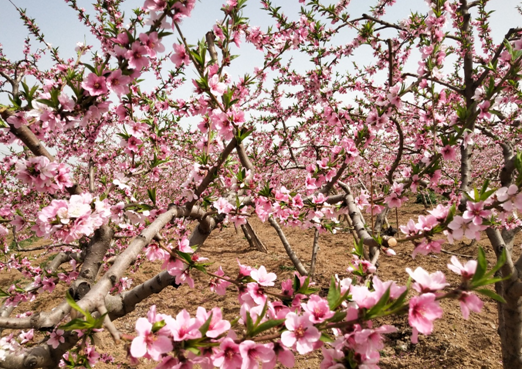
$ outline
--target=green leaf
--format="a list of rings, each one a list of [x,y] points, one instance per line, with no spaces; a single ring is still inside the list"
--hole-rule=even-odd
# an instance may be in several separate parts
[[[177,251],[177,254],[184,259],[187,263],[191,264],[193,263],[192,260],[191,254],[186,253],[179,251]]]
[[[482,279],[482,278],[485,274],[487,266],[487,262],[486,258],[485,253],[482,247],[479,247],[478,254],[477,263],[478,261],[477,266],[475,274],[472,279],[472,284],[474,284],[474,282],[477,282]]]
[[[57,108],[57,106],[52,100],[46,99],[38,99],[37,102],[39,102],[48,106],[52,108]]]
[[[284,323],[286,319],[282,319],[278,320],[270,320],[263,323],[257,326],[252,333],[253,335],[254,336],[259,334],[267,330],[271,329]]]
[[[299,277],[296,275],[294,275],[293,290],[294,290],[296,294],[299,289],[300,289],[301,285]]]
[[[506,302],[503,298],[503,297],[488,289],[479,289],[475,291],[479,293],[480,293],[497,301],[502,303],[506,303]]]
[[[249,312],[246,312],[246,316],[247,320],[246,322],[247,330],[247,336],[251,337],[253,333],[254,329],[254,326],[252,318]]]
[[[154,205],[156,206],[156,188],[151,188],[153,189],[147,189],[148,195]]]
[[[321,332],[320,342],[321,341],[326,343],[330,343],[334,342],[334,338],[333,340],[330,336],[327,335],[323,332]]]
[[[59,327],[61,329],[65,331],[69,331],[79,329],[77,330],[82,330],[94,328],[94,324],[93,324],[82,319],[76,318],[65,324]]]
[[[409,291],[409,285],[408,285],[405,291],[389,306],[389,310],[394,310],[398,308],[401,308],[404,303],[404,302]]]
[[[330,309],[333,310],[336,304],[340,297],[340,290],[338,287],[334,277],[332,275],[330,287],[328,292],[327,299],[329,306]]]
[[[351,253],[356,255],[360,258],[364,258],[364,246],[362,238],[359,242],[353,241],[354,243],[354,251]]]
[[[367,311],[365,319],[369,319],[378,316],[378,315],[381,311],[388,302],[390,297],[390,289],[389,287],[379,300],[371,309]]]
[[[83,65],[92,72],[92,73],[97,74],[97,73],[96,69],[92,66],[88,64],[84,63],[80,63]]]
[[[166,325],[166,322],[164,320],[160,320],[162,321],[155,322],[152,327],[152,332],[155,333],[157,332]]]
[[[480,194],[477,188],[474,188],[474,201],[480,201]]]
[[[213,312],[211,312],[208,319],[205,322],[199,329],[203,337],[205,336],[210,326],[211,321],[213,316]]]
[[[0,298],[7,297],[11,296],[10,295],[1,289],[0,290]]]
[[[307,276],[302,286],[296,292],[296,293],[300,293],[304,294],[305,292],[308,288],[310,282],[310,278],[308,277]]]
[[[503,248],[502,252],[498,259],[496,265],[492,268],[493,269],[484,276],[488,278],[496,273],[505,263],[507,259],[507,257],[505,248]]]
[[[191,352],[198,356],[202,353],[201,352],[198,348],[194,347],[189,347],[187,348],[186,349],[186,350]]]
[[[85,316],[88,320],[89,318],[93,320],[94,320],[89,312],[83,310],[76,302],[70,294],[69,291],[66,291],[66,300],[69,305],[75,310],[79,312]]]
[[[494,284],[501,281],[506,280],[510,278],[510,276],[505,276],[507,277],[499,277],[488,279],[489,278],[484,278],[480,280],[473,283],[472,284],[472,288],[477,288],[477,287],[489,285]]]
[[[256,327],[260,324],[262,320],[265,316],[267,311],[268,304],[268,300],[267,300],[264,305],[262,312],[258,316],[255,323],[255,327]]]
[[[334,323],[342,321],[347,316],[347,312],[339,311],[335,313],[333,317],[327,320],[329,322]]]

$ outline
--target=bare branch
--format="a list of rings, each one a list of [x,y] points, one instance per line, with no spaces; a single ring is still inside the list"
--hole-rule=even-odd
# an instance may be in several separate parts
[[[293,250],[288,241],[282,229],[275,219],[271,215],[268,219],[273,228],[275,229],[280,239],[281,240],[286,251],[297,271],[302,275],[308,275],[308,272],[302,263],[297,255]]]

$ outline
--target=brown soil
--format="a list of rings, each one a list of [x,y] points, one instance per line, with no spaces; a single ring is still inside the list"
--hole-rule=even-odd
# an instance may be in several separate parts
[[[502,368],[499,338],[497,332],[498,324],[495,301],[484,298],[485,304],[481,314],[472,313],[469,320],[463,320],[458,302],[444,300],[441,304],[444,310],[444,317],[437,321],[433,335],[419,337],[419,343],[415,345],[410,342],[411,330],[408,326],[406,316],[393,318],[384,322],[397,326],[398,332],[387,337],[386,347],[381,353],[380,368]],[[279,282],[292,276],[294,269],[275,231],[267,224],[252,219],[252,225],[269,250],[266,254],[250,248],[241,231],[236,232],[233,226],[213,232],[200,251],[201,255],[215,262],[209,269],[214,272],[221,265],[227,275],[234,277],[239,270],[236,258],[243,264],[254,266],[264,265],[268,270],[277,273]],[[194,270],[193,276],[196,284],[194,290],[185,285],[177,289],[171,287],[139,304],[134,312],[116,321],[116,326],[122,333],[133,334],[136,318],[145,316],[151,305],[156,304],[158,312],[174,315],[184,308],[194,315],[198,306],[210,307],[221,306],[226,319],[234,319],[238,313],[238,295],[232,291],[225,296],[220,296],[211,292],[208,287],[208,277]],[[446,268],[451,255],[446,253],[411,258],[413,244],[401,242],[395,249],[397,253],[395,257],[380,256],[378,275],[383,280],[394,280],[403,286],[407,281],[406,267],[414,268],[420,266],[430,272],[442,270],[454,287],[460,279]],[[351,258],[350,253],[353,246],[353,239],[349,231],[320,235],[320,249],[317,262],[315,280],[318,286],[327,288],[332,275],[337,274],[341,277],[350,277],[346,269]],[[308,267],[312,248],[313,231],[302,231],[298,229],[284,229],[290,244]],[[484,247],[491,268],[495,258],[486,238],[471,247],[468,241],[442,246],[445,251],[476,257],[478,245]],[[127,367],[123,344],[114,344],[108,333],[103,331],[98,351],[111,353],[121,368]],[[147,263],[137,273],[128,273],[135,286],[154,276],[160,270],[161,264]],[[296,361],[296,369],[319,368],[322,357],[319,351],[300,358]],[[52,295],[46,294],[45,300],[38,303],[36,310],[49,310],[65,292],[65,287],[59,286]],[[418,215],[424,212],[422,205],[412,205],[401,209],[399,220],[402,225],[410,218],[416,220]],[[0,274],[0,287],[4,288],[18,276]],[[154,368],[156,364],[142,362],[137,368]],[[115,365],[97,364],[96,368],[115,368]],[[458,256],[461,261],[468,260],[463,256]],[[19,310],[28,309],[24,303]]]

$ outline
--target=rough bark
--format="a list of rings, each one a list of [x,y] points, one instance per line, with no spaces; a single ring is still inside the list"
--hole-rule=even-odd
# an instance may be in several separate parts
[[[339,185],[345,192],[345,202],[348,208],[348,214],[355,230],[359,238],[369,249],[369,258],[372,264],[376,265],[380,252],[380,246],[378,243],[370,234],[366,229],[361,215],[353,197],[349,186],[339,181]],[[395,238],[388,236],[382,236],[383,244],[385,246],[394,246],[396,242]],[[384,220],[384,215],[381,222],[381,227]]]
[[[114,232],[109,225],[104,225],[97,230],[96,230],[93,237],[87,246],[85,259],[80,270],[79,276],[75,282],[70,287],[69,291],[75,300],[79,300],[87,294],[91,288],[94,282],[104,258],[110,246]]]
[[[288,241],[282,229],[279,225],[276,220],[271,217],[267,218],[274,229],[275,229],[288,255],[297,271],[302,275],[308,275],[308,272],[302,263],[297,255],[293,250]]]
[[[511,254],[513,246],[514,232],[509,233],[490,228],[486,232],[496,254],[498,259],[504,249],[507,255],[507,261],[501,269],[499,274],[503,277],[508,277],[506,280],[496,283],[495,288],[497,293],[505,299],[506,304],[498,303],[498,308],[499,326],[498,331],[501,341],[502,357],[503,367],[507,369],[522,368],[522,282],[519,277],[522,270],[516,267],[522,264],[521,257],[515,265],[511,258]],[[505,240],[502,234],[502,232],[506,236]]]
[[[255,248],[259,251],[265,253],[269,252],[268,251],[266,247],[263,243],[259,238],[255,231],[248,221],[245,223],[247,224],[241,225],[241,229],[242,229],[245,236],[251,247]]]
[[[318,238],[319,240],[319,230],[315,228],[312,252],[311,262],[309,274],[310,278],[313,278],[314,274],[315,274],[316,262],[319,249]]]

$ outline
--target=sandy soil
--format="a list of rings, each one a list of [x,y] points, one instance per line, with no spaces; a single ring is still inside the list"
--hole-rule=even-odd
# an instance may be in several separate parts
[[[436,322],[434,333],[428,337],[420,336],[418,344],[414,345],[410,342],[411,329],[407,327],[407,316],[391,318],[384,322],[397,326],[399,331],[388,337],[385,348],[381,353],[381,368],[501,368],[500,344],[497,329],[496,302],[484,298],[485,304],[481,314],[472,314],[469,320],[463,320],[458,301],[441,301],[445,316]],[[294,269],[276,233],[269,225],[253,220],[252,225],[269,250],[266,254],[250,248],[241,231],[237,233],[232,226],[213,233],[199,252],[216,263],[209,268],[212,272],[221,265],[228,276],[236,276],[238,271],[237,258],[244,264],[255,266],[264,265],[268,270],[277,273],[279,282],[292,276]],[[136,318],[146,315],[150,305],[156,304],[158,312],[174,315],[184,308],[194,315],[198,305],[208,308],[219,305],[223,310],[226,319],[236,318],[238,303],[237,294],[232,292],[223,297],[212,293],[208,287],[208,277],[194,270],[196,286],[193,290],[184,285],[177,289],[171,287],[139,304],[134,312],[114,322],[122,333],[133,334]],[[378,273],[382,280],[394,280],[404,285],[409,277],[404,268],[420,266],[430,272],[441,270],[446,273],[449,282],[456,285],[460,279],[446,268],[452,254],[442,253],[435,255],[411,257],[413,245],[401,242],[395,249],[398,254],[393,257],[381,256]],[[321,235],[319,242],[320,248],[317,263],[315,279],[318,286],[328,288],[331,276],[337,273],[341,277],[349,275],[346,269],[350,260],[350,252],[353,246],[353,238],[348,230],[339,233]],[[311,255],[313,231],[303,232],[297,229],[285,229],[288,240],[301,259],[308,265]],[[107,352],[115,357],[115,365],[97,364],[96,368],[128,368],[124,344],[114,344],[108,333],[102,332],[99,352]],[[478,244],[484,247],[490,264],[494,263],[494,255],[486,238],[471,247],[469,241],[443,246],[445,251],[476,257]],[[60,285],[53,294],[32,304],[33,311],[46,310],[55,305],[57,300],[64,295],[66,286]],[[134,286],[147,280],[160,270],[161,265],[148,263],[135,273],[128,273],[134,282]],[[295,368],[319,368],[322,355],[318,352],[297,359]],[[399,220],[402,225],[411,217],[415,219],[425,211],[422,205],[410,205],[399,212]],[[13,272],[0,274],[0,288],[4,289],[20,276]],[[142,362],[137,368],[154,368],[155,364]],[[29,306],[23,303],[18,310],[26,310]],[[460,256],[461,261],[465,261],[466,257]]]

